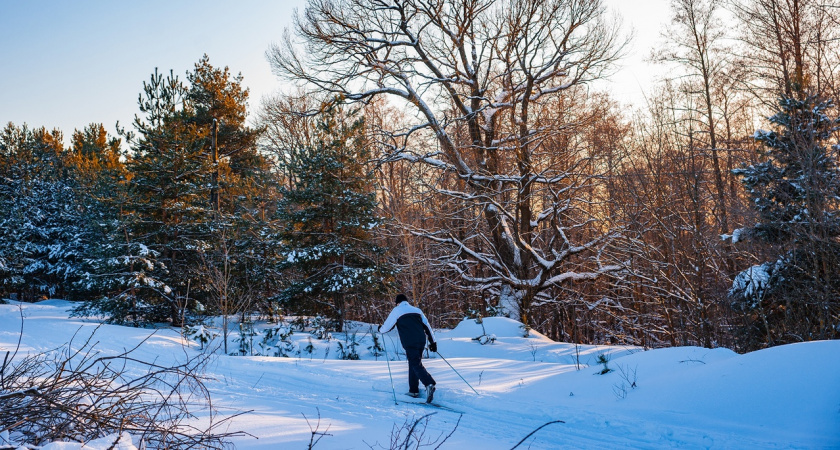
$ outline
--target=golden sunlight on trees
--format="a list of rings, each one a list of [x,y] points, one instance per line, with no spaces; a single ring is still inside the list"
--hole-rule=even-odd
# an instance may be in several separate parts
[[[250,314],[314,316],[326,333],[353,320],[378,321],[397,291],[409,293],[441,327],[468,317],[506,315],[557,340],[660,346],[726,346],[744,351],[783,343],[840,337],[839,121],[840,3],[836,0],[670,0],[670,16],[648,60],[667,69],[639,106],[621,105],[595,82],[613,76],[628,44],[627,27],[598,0],[310,0],[266,54],[270,64],[289,89],[267,98],[248,116],[249,91],[232,69],[214,67],[205,54],[183,78],[155,70],[141,90],[134,128],[111,138],[98,123],[73,132],[66,148],[61,131],[8,124],[0,135],[0,290],[28,301],[55,294],[82,301],[77,313],[100,312],[117,322],[189,324],[210,313],[245,324]]]

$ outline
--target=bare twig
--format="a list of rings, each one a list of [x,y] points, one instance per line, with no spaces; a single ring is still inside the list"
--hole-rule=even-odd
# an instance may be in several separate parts
[[[201,371],[207,360],[207,355],[200,355],[170,367],[134,356],[135,351],[148,337],[136,346],[117,355],[102,355],[96,347],[95,330],[79,345],[75,344],[79,329],[66,345],[48,352],[28,355],[16,360],[7,351],[0,378],[0,432],[8,432],[14,444],[30,446],[42,445],[47,442],[66,439],[83,442],[126,431],[142,440],[148,448],[196,447],[218,449],[226,447],[229,438],[248,434],[240,431],[221,431],[220,427],[226,425],[241,412],[218,421],[207,390],[202,382]],[[204,411],[209,411],[209,422],[201,426],[193,424],[192,420],[197,418],[194,409],[198,403]]]
[[[333,436],[327,432],[330,428],[329,424],[324,432],[319,431],[321,422],[320,410],[316,408],[318,420],[314,428],[312,426],[305,414],[301,413],[310,429],[311,434],[310,441],[307,448],[308,450],[312,450],[317,443],[325,436]]]

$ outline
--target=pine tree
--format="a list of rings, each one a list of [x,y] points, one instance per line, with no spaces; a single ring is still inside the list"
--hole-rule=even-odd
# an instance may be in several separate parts
[[[271,224],[266,215],[266,202],[276,195],[268,161],[258,150],[257,141],[261,131],[246,126],[246,116],[249,92],[242,87],[242,75],[232,76],[228,68],[219,69],[212,66],[205,54],[187,76],[190,86],[186,99],[193,111],[191,119],[202,129],[211,129],[216,121],[216,172],[211,174],[211,206],[217,209],[211,225],[212,235],[209,240],[210,246],[202,255],[204,264],[210,272],[215,273],[216,280],[211,280],[211,309],[225,314],[219,289],[222,284],[237,298],[231,299],[225,293],[225,301],[236,310],[256,299],[265,298],[275,291],[274,278],[266,269],[276,257],[276,252],[266,247],[264,239],[271,236]],[[205,152],[213,159],[212,136],[203,142]],[[228,273],[229,283],[218,277],[224,273]]]
[[[193,284],[200,291],[201,283],[195,283],[197,277],[202,277],[196,250],[202,248],[209,231],[209,175],[213,167],[203,148],[203,138],[209,134],[209,130],[203,130],[190,120],[192,112],[184,99],[187,89],[173,73],[166,77],[156,71],[148,83],[144,83],[144,91],[139,101],[141,113],[145,114],[145,118],[135,117],[134,126],[137,134],[125,134],[132,151],[126,166],[132,177],[127,187],[132,203],[127,217],[128,241],[142,244],[150,256],[157,256],[143,278],[148,284],[137,293],[145,306],[144,314],[147,320],[158,321],[169,320],[176,324],[180,322],[187,306],[184,301]]]
[[[326,107],[317,126],[318,142],[316,147],[299,149],[290,160],[287,170],[294,178],[293,186],[280,189],[282,197],[278,207],[279,220],[283,223],[284,262],[282,267],[290,280],[277,298],[283,307],[298,314],[323,314],[333,319],[335,328],[341,331],[351,305],[364,303],[382,290],[392,273],[381,261],[384,250],[373,241],[373,234],[382,221],[375,215],[376,199],[373,191],[374,179],[370,170],[365,166],[369,159],[363,120],[350,121],[337,107]]]
[[[239,183],[248,184],[248,179],[259,179],[264,181],[268,170],[268,164],[265,158],[258,152],[256,142],[260,132],[246,125],[249,91],[242,86],[243,75],[232,76],[228,67],[221,69],[213,67],[209,61],[209,57],[205,54],[187,75],[189,87],[185,100],[190,106],[192,116],[189,120],[203,130],[210,130],[215,119],[218,126],[217,138],[218,158],[228,171],[228,179],[223,181],[227,198],[223,198],[221,202],[233,202],[238,193]],[[203,146],[209,156],[211,153],[211,138],[209,134],[204,139]],[[231,209],[235,205],[227,205]]]
[[[749,194],[758,213],[759,222],[746,233],[769,245],[775,253],[774,260],[748,269],[737,276],[731,292],[736,297],[736,306],[750,313],[752,338],[770,344],[839,337],[840,331],[834,325],[840,321],[840,190],[840,174],[838,166],[838,145],[831,142],[840,122],[827,116],[833,104],[812,95],[801,100],[787,97],[781,99],[779,112],[769,119],[777,128],[771,131],[758,130],[753,137],[764,145],[761,154],[762,162],[736,170]]]
[[[124,230],[124,257],[105,259],[99,261],[124,261],[139,271],[120,296],[89,303],[87,311],[98,310],[110,315],[114,321],[122,321],[127,311],[144,321],[168,321],[177,325],[183,322],[192,308],[220,306],[248,290],[235,284],[251,279],[239,276],[247,270],[241,266],[253,260],[239,256],[252,250],[241,246],[243,236],[260,236],[259,208],[266,200],[259,200],[269,184],[267,160],[258,153],[256,143],[260,131],[245,126],[248,92],[241,85],[241,76],[232,77],[228,69],[213,68],[206,54],[187,75],[186,85],[171,73],[167,77],[155,71],[144,87],[139,99],[140,116],[135,117],[134,132],[122,132],[130,148],[125,167],[127,201],[119,216]]]

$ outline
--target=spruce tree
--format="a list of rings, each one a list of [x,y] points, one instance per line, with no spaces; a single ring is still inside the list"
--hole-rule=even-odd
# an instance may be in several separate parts
[[[129,174],[122,160],[121,140],[109,136],[101,124],[90,124],[82,130],[74,132],[69,150],[69,161],[74,167],[79,179],[78,207],[83,215],[88,241],[91,245],[84,260],[82,276],[71,287],[76,297],[86,301],[74,309],[74,315],[104,314],[110,322],[139,324],[144,322],[148,307],[137,299],[137,290],[160,282],[149,277],[155,266],[161,266],[156,261],[157,254],[129,234],[130,200],[128,189]]]
[[[744,232],[768,245],[772,259],[765,263],[748,269],[737,276],[732,291],[737,307],[747,312],[751,322],[749,333],[754,345],[762,345],[839,337],[840,331],[835,326],[840,320],[840,200],[840,174],[838,167],[838,147],[833,137],[839,121],[827,115],[834,108],[830,102],[811,96],[803,99],[781,98],[779,111],[769,119],[776,129],[756,131],[754,138],[764,145],[760,152],[761,162],[737,170],[758,214],[759,222]]]
[[[67,296],[69,286],[78,280],[81,275],[84,258],[89,254],[91,242],[88,238],[82,211],[78,207],[78,179],[64,152],[61,132],[57,130],[50,132],[43,128],[32,130],[25,126],[19,128],[9,123],[0,137],[0,152],[3,156],[0,166],[0,251],[0,277],[5,291],[18,293],[22,299],[32,300],[44,297]]]
[[[364,133],[364,122],[347,116],[337,107],[326,107],[317,124],[317,143],[316,147],[299,149],[290,160],[287,170],[294,177],[291,186],[282,188],[278,211],[284,244],[282,266],[289,281],[277,298],[285,310],[300,314],[323,314],[334,320],[335,329],[341,332],[349,308],[354,305],[362,305],[381,292],[392,273],[388,266],[382,263],[383,248],[375,243],[374,232],[382,223],[376,215],[376,198],[373,190],[374,178],[367,165],[370,155]]]

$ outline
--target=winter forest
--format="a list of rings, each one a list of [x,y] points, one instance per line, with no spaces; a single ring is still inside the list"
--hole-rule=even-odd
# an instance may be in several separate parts
[[[220,67],[206,54],[185,74],[151,66],[146,80],[139,79],[136,117],[112,136],[94,117],[89,127],[71,131],[8,122],[0,133],[0,298],[26,303],[55,298],[72,302],[72,317],[101,317],[105,323],[141,328],[170,327],[205,343],[215,317],[226,355],[287,356],[283,350],[262,351],[253,340],[255,323],[290,323],[267,337],[283,344],[294,329],[315,330],[309,342],[349,331],[356,323],[382,324],[397,293],[405,292],[437,328],[452,329],[464,319],[509,318],[554,341],[596,346],[625,345],[647,349],[688,346],[745,353],[792,343],[840,339],[840,2],[833,0],[671,0],[671,19],[648,60],[666,70],[641,106],[620,105],[601,82],[612,77],[632,35],[599,0],[310,0],[266,54],[275,75],[292,88],[256,103],[235,67]],[[342,353],[351,360],[356,346]]]

